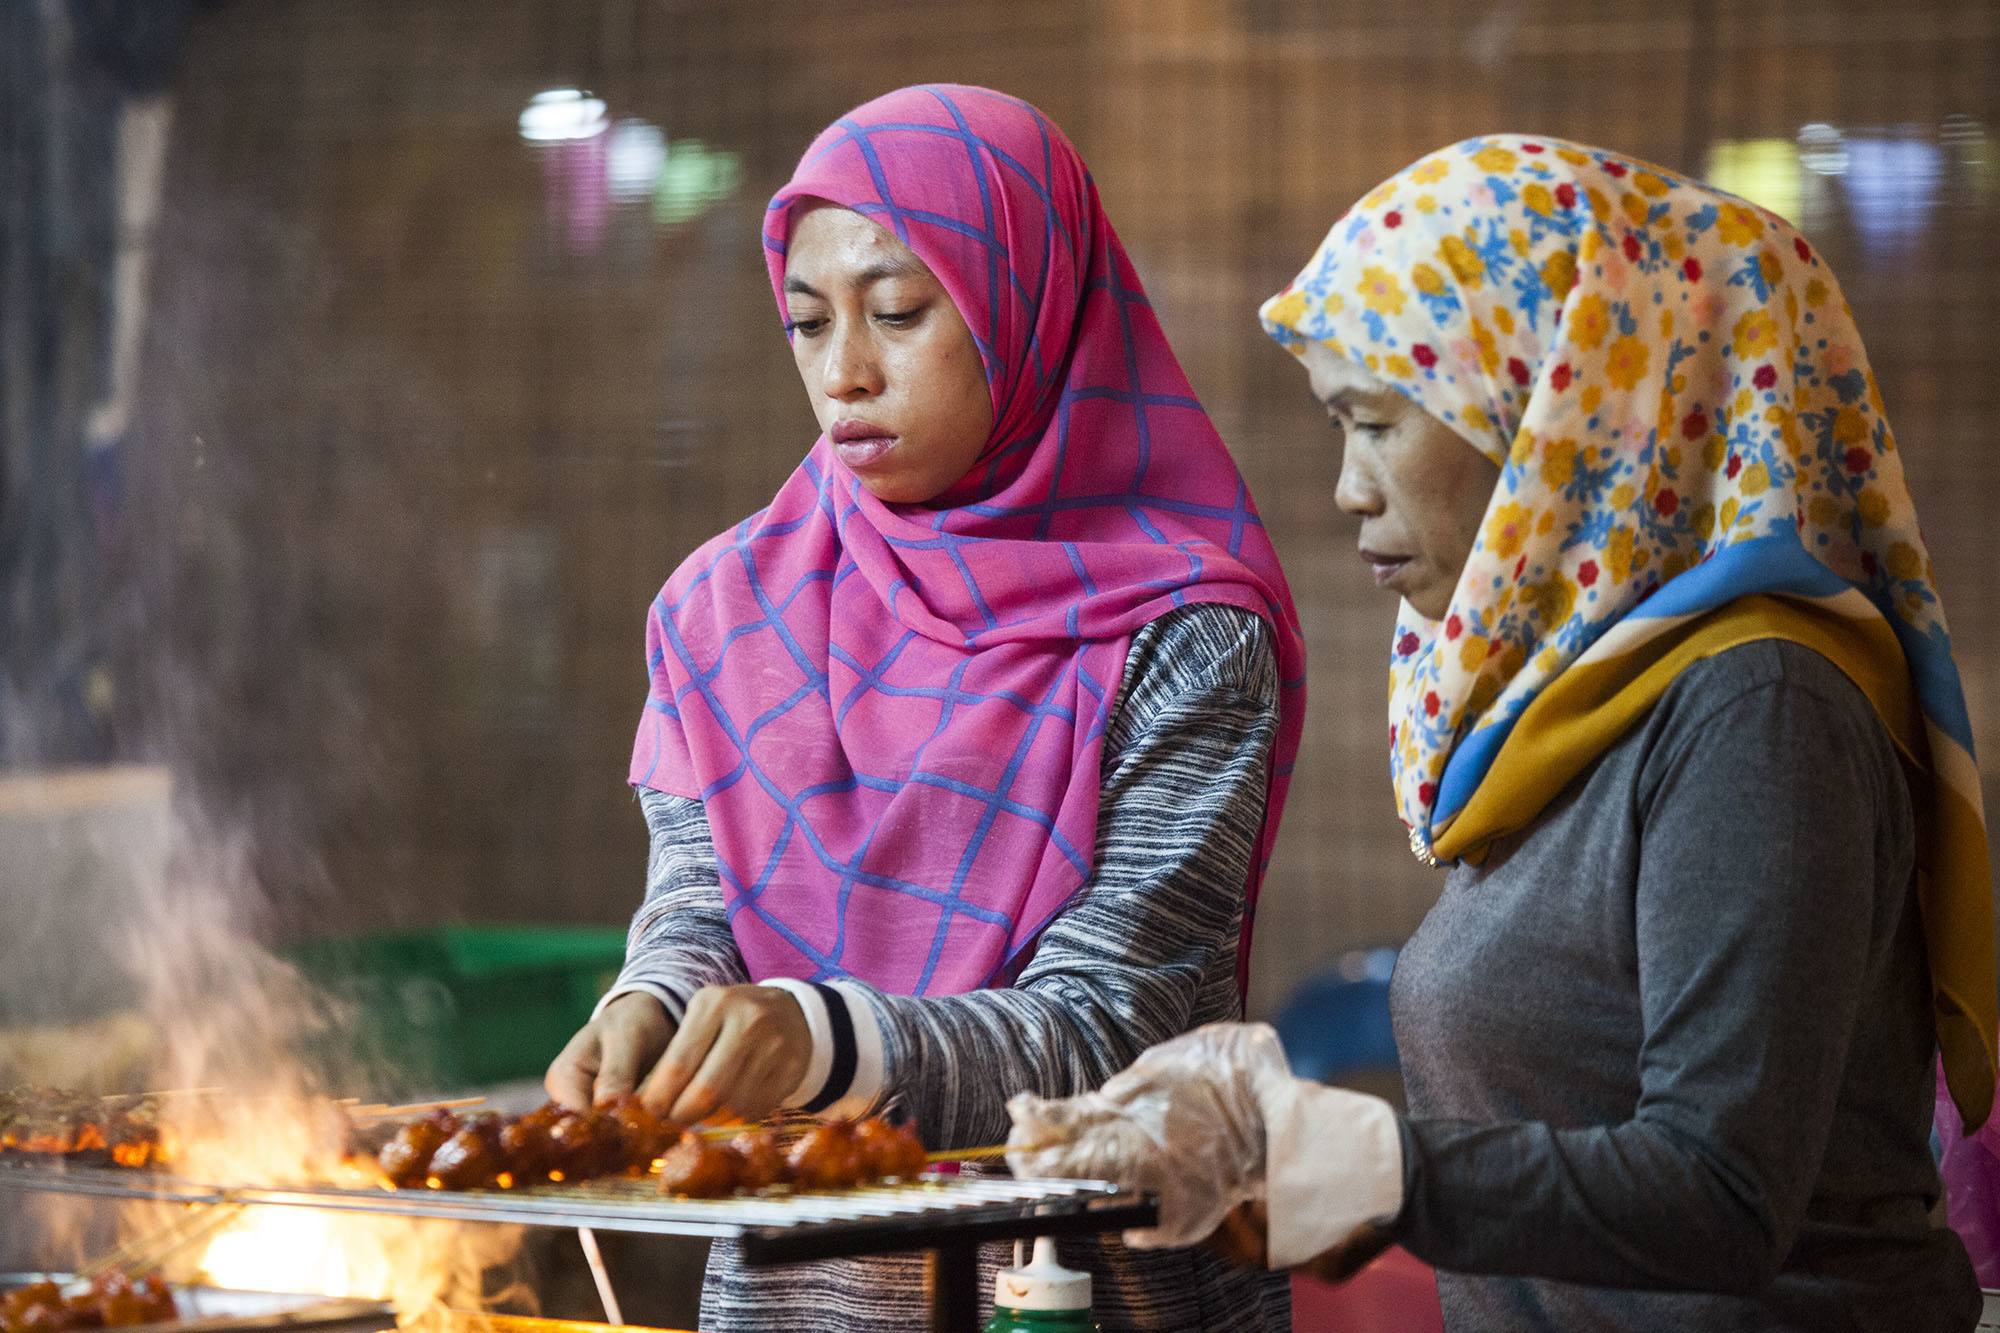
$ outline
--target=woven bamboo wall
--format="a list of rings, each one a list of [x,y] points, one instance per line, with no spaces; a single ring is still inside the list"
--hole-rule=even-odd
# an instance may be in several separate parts
[[[1082,148],[1194,382],[1243,464],[1291,570],[1313,652],[1308,737],[1263,914],[1255,1002],[1265,1008],[1344,948],[1402,939],[1426,911],[1437,880],[1410,860],[1390,810],[1379,744],[1389,621],[1332,503],[1333,443],[1296,370],[1256,333],[1254,305],[1291,276],[1347,201],[1424,150],[1485,129],[1577,137],[1699,172],[1718,141],[1793,139],[1808,122],[1929,145],[1934,205],[1906,228],[1856,225],[1865,180],[1803,174],[1797,220],[1844,277],[1896,423],[1956,629],[1976,723],[1988,754],[2000,754],[2000,488],[1991,312],[2000,302],[2000,152],[1979,129],[2000,122],[2000,19],[1980,1],[1766,0],[1286,3],[1281,0],[1020,0],[787,4],[763,0],[260,0],[206,11],[183,70],[144,384],[145,430],[129,522],[133,639],[129,719],[264,830],[268,872],[306,926],[470,918],[622,921],[639,895],[644,837],[621,777],[643,687],[640,634],[647,600],[684,552],[767,497],[811,437],[811,419],[778,334],[756,241],[760,207],[813,132],[839,111],[894,84],[936,79],[991,83],[1039,102]],[[540,88],[588,85],[611,110],[739,159],[736,190],[693,218],[563,194],[559,156],[520,141],[515,116]]]

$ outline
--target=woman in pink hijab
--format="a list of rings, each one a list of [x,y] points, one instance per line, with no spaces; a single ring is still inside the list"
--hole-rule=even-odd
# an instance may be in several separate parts
[[[1305,671],[1295,612],[1279,563],[1243,480],[1178,366],[1081,160],[1060,132],[1029,104],[979,87],[925,86],[897,91],[858,108],[821,133],[767,211],[764,244],[781,315],[822,434],[767,507],[695,551],[664,586],[648,621],[649,694],[630,769],[653,836],[648,882],[621,979],[548,1073],[551,1095],[577,1106],[630,1090],[678,1122],[796,1108],[830,1116],[900,1109],[935,1149],[1002,1142],[1010,1092],[1064,1095],[1094,1087],[1155,1041],[1239,1012],[1251,917],[1297,747]],[[921,1327],[921,1274],[913,1259],[840,1261],[743,1274],[731,1246],[716,1246],[703,1298],[705,1330]],[[1064,1244],[1064,1261],[1097,1273],[1096,1317],[1106,1329],[1287,1328],[1284,1280],[1234,1271],[1202,1251],[1133,1251],[1111,1241]]]

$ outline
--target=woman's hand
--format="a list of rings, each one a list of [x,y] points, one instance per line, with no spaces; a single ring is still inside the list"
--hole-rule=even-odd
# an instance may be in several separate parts
[[[1189,1245],[1212,1234],[1236,1205],[1261,1194],[1267,1138],[1254,1084],[1261,1078],[1290,1078],[1275,1032],[1266,1025],[1214,1024],[1157,1045],[1094,1092],[1066,1099],[1044,1099],[1021,1093],[1007,1103],[1013,1122],[1007,1159],[1015,1175],[1102,1178],[1158,1195],[1161,1222],[1156,1228],[1127,1235],[1128,1242],[1140,1245]]]
[[[552,1099],[580,1110],[626,1092],[636,1092],[647,1107],[679,1124],[693,1124],[721,1112],[746,1120],[761,1119],[779,1106],[803,1078],[813,1052],[810,1031],[796,1000],[782,989],[757,985],[701,988],[689,1003],[678,1029],[658,1000],[640,991],[620,996],[574,1036],[549,1069],[544,1083]]]
[[[675,1025],[664,1006],[656,998],[643,992],[630,992],[609,1002],[598,1016],[578,1031],[552,1063],[545,1076],[545,1087],[551,1099],[579,1111],[633,1090],[649,1075],[675,1035]]]
[[[798,1002],[783,989],[752,984],[703,988],[695,993],[669,1046],[637,1089],[646,1106],[680,1124],[692,1124],[722,1112],[744,1120],[758,1120],[778,1108],[803,1078],[812,1056],[812,1036]]]
[[[1022,1094],[1012,1099],[1008,1162],[1016,1174],[1100,1178],[1158,1195],[1159,1227],[1126,1234],[1127,1243],[1143,1246],[1184,1245],[1207,1239],[1227,1253],[1283,1269],[1323,1256],[1332,1270],[1362,1263],[1388,1241],[1387,1221],[1400,1210],[1403,1190],[1400,1128],[1393,1110],[1382,1099],[1292,1078],[1275,1033],[1267,1024],[1212,1024],[1154,1047],[1095,1092],[1053,1101]],[[1258,1199],[1266,1205],[1253,1213],[1238,1208]]]

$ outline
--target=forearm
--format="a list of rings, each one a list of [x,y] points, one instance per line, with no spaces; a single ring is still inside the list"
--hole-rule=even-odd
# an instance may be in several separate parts
[[[713,847],[703,807],[699,802],[642,789],[640,797],[651,835],[646,894],[628,930],[626,960],[618,979],[599,1006],[622,993],[641,989],[661,1000],[678,1022],[694,992],[705,986],[742,984],[749,979],[729,926],[716,873]]]
[[[1402,1122],[1405,1203],[1392,1231],[1397,1242],[1435,1266],[1456,1272],[1521,1276],[1626,1288],[1752,1292],[1767,1284],[1781,1259],[1774,1220],[1759,1188],[1705,1151],[1700,1139],[1657,1125],[1632,1120],[1618,1126],[1562,1129],[1535,1122],[1489,1125],[1437,1120]]]
[[[1120,987],[1078,985],[1030,990],[995,990],[927,1000],[872,993],[865,1016],[876,1022],[884,1043],[884,1095],[892,1095],[914,1115],[925,1142],[952,1148],[1003,1142],[1009,1126],[1004,1101],[1015,1092],[1028,1091],[1052,1097],[1093,1089],[1151,1045],[1188,1027],[1187,998],[1173,994],[1146,995]]]

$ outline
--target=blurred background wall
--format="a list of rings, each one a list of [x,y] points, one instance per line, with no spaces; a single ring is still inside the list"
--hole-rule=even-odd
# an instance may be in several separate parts
[[[1312,652],[1307,740],[1261,916],[1253,1004],[1262,1011],[1345,949],[1401,941],[1423,916],[1440,881],[1409,858],[1383,781],[1383,673],[1391,616],[1353,555],[1354,527],[1333,508],[1334,442],[1299,373],[1255,328],[1255,304],[1288,280],[1349,201],[1426,150],[1480,131],[1521,130],[1591,141],[1711,178],[1798,222],[1845,281],[1896,425],[1952,617],[1992,795],[2000,775],[2000,471],[1993,315],[2000,296],[2000,12],[1987,0],[1443,0],[1406,4],[1330,0],[226,0],[182,11],[164,74],[126,77],[104,121],[66,121],[59,162],[4,135],[11,315],[0,313],[6,406],[0,764],[20,769],[116,759],[157,761],[249,829],[285,928],[297,934],[451,920],[623,921],[641,893],[644,828],[622,780],[644,686],[641,633],[649,598],[687,550],[767,499],[813,437],[812,419],[780,336],[758,245],[760,211],[814,131],[852,104],[912,80],[989,83],[1040,103],[1082,149],[1193,382],[1242,464],[1292,574]],[[112,68],[89,27],[111,0],[20,0],[8,66],[12,112],[99,104],[24,92],[31,67],[77,88]]]

